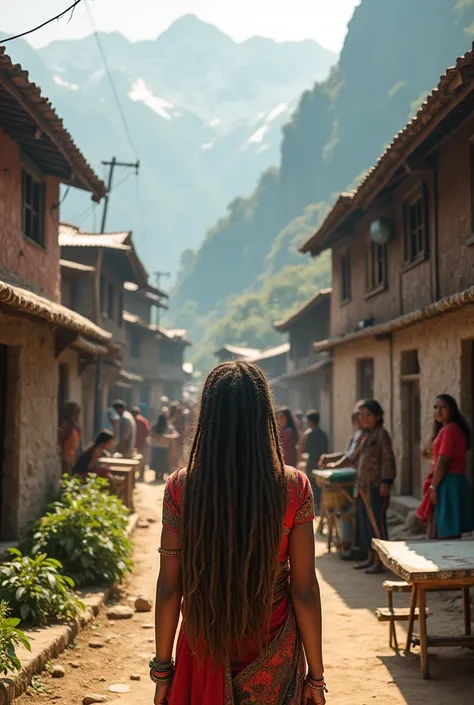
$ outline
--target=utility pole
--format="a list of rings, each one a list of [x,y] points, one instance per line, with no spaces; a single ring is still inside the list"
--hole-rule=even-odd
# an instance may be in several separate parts
[[[107,218],[110,195],[113,187],[113,179],[115,167],[135,168],[135,173],[139,174],[140,163],[138,159],[135,163],[119,162],[114,156],[111,161],[102,161],[102,165],[109,167],[109,174],[108,179],[107,192],[105,197],[101,228],[101,233],[105,233],[105,227]]]
[[[158,271],[154,273],[156,283],[156,287],[161,290],[161,278],[168,278],[172,275],[171,274],[170,272],[164,272]],[[156,309],[156,325],[160,326],[160,310],[159,305]]]
[[[131,168],[135,169],[135,173],[138,174],[140,165],[139,159],[135,163],[119,162],[115,156],[109,161],[102,161],[103,165],[109,167],[107,190],[105,197],[101,225],[101,233],[104,233],[107,220],[109,201],[113,186],[113,180],[115,168],[120,167]],[[96,363],[94,394],[94,405],[95,427],[96,434],[100,431],[102,427],[101,419],[102,403],[102,360],[101,356],[97,356]],[[95,279],[95,291],[97,318],[97,324],[101,325],[100,296],[100,288],[102,261],[102,251],[100,248],[97,255]]]

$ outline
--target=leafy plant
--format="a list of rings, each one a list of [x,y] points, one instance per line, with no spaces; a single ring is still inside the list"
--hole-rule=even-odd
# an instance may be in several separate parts
[[[127,534],[128,511],[120,500],[104,491],[108,485],[107,481],[93,476],[83,485],[79,479],[64,476],[59,499],[47,508],[47,512],[35,525],[30,541],[30,550],[33,555],[44,553],[53,556],[63,564],[65,573],[72,576],[77,586],[111,584],[121,580],[131,568],[131,560],[132,546]]]
[[[6,600],[15,616],[35,624],[41,624],[54,619],[74,619],[84,606],[72,590],[74,582],[71,578],[61,573],[62,566],[59,561],[48,557],[44,552],[33,557],[25,556],[17,549],[10,549],[11,560],[0,566],[0,599]]]
[[[17,627],[21,619],[9,617],[10,611],[8,604],[3,599],[0,603],[0,673],[5,674],[9,671],[16,670],[20,670],[21,664],[16,654],[16,648],[22,644],[28,651],[31,651],[31,646],[29,641],[23,632]]]

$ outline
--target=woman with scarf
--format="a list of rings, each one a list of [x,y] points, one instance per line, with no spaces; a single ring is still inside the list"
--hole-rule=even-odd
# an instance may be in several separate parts
[[[434,420],[431,451],[432,459],[432,469],[425,481],[423,491],[423,499],[416,516],[428,526],[428,539],[456,539],[474,530],[474,520],[470,486],[466,477],[466,456],[471,447],[471,435],[469,427],[461,413],[454,398],[446,394],[440,394],[434,401]]]
[[[156,601],[156,654],[150,663],[150,675],[156,686],[155,705],[181,705],[195,703],[202,705],[280,705],[325,704],[325,689],[322,653],[320,593],[314,567],[313,498],[307,476],[284,464],[277,422],[266,377],[257,366],[241,361],[220,364],[210,374],[203,388],[201,406],[188,466],[172,475],[167,481],[163,506],[163,527],[160,550],[161,562]],[[181,610],[183,617],[174,665],[171,657]]]

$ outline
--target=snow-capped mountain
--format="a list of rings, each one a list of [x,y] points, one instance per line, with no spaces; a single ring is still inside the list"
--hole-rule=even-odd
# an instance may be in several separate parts
[[[102,173],[100,162],[114,156],[123,161],[134,161],[136,152],[140,160],[140,174],[134,186],[133,172],[117,171],[108,228],[134,228],[141,253],[151,271],[156,267],[176,270],[181,251],[200,244],[207,230],[235,196],[249,194],[263,170],[279,161],[282,125],[287,122],[303,91],[327,76],[337,57],[313,41],[280,43],[258,37],[239,44],[213,26],[188,15],[178,20],[154,41],[130,42],[119,33],[101,34],[100,38],[127,123],[134,149],[129,144],[95,37],[91,36],[82,40],[55,42],[35,52],[28,44],[20,42],[7,46],[13,59],[23,64],[50,99],[89,161]],[[62,216],[90,229],[100,220],[84,195],[71,193],[64,202]]]

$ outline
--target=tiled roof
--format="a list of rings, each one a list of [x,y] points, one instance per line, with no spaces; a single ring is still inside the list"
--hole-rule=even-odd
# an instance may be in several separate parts
[[[88,273],[92,273],[95,271],[95,267],[63,259],[59,262],[62,269],[72,270],[76,272]]]
[[[290,349],[290,343],[285,343],[275,347],[271,348],[264,351],[256,357],[252,359],[252,362],[257,362],[276,357],[287,354]]]
[[[437,87],[429,94],[416,114],[401,131],[397,134],[373,167],[369,170],[356,190],[351,194],[345,194],[340,197],[320,227],[301,247],[299,251],[317,254],[325,248],[326,239],[336,227],[340,227],[347,217],[358,209],[368,205],[382,188],[387,185],[413,151],[419,147],[428,136],[474,89],[474,42],[473,48],[463,56],[458,58],[454,67],[450,67],[441,77]]]
[[[0,46],[0,125],[32,160],[39,165],[46,174],[56,175],[62,182],[92,192],[94,200],[99,201],[106,193],[105,185],[94,172],[64,126],[48,99],[42,96],[40,88],[30,81],[28,73],[18,64],[14,64],[5,52],[5,47]]]
[[[257,349],[243,347],[231,345],[223,345],[219,350],[214,353],[218,357],[220,353],[225,351],[249,361],[258,356],[261,355],[262,351]]]
[[[187,331],[186,329],[169,329],[162,327],[158,327],[159,331],[163,337],[173,342],[181,343],[187,346],[191,346],[191,342],[186,339]]]
[[[314,343],[314,349],[318,352],[328,351],[345,344],[367,338],[386,335],[398,330],[403,329],[424,321],[461,308],[474,303],[474,286],[467,289],[444,298],[436,302],[425,307],[399,317],[390,321],[377,324],[343,335],[337,336],[321,342]]]
[[[324,301],[330,298],[332,291],[331,287],[319,291],[308,301],[295,311],[286,319],[275,323],[274,328],[280,332],[287,332],[292,326],[296,322],[304,317],[304,315]]]
[[[159,327],[153,324],[149,323],[142,319],[138,316],[127,311],[123,311],[123,320],[128,324],[137,326],[152,333],[156,333],[160,332]]]
[[[51,301],[28,290],[12,285],[0,280],[0,307],[5,307],[28,314],[33,317],[42,319],[52,324],[75,331],[100,342],[106,343],[112,339],[111,334],[100,328],[87,319],[75,312],[57,303]]]
[[[109,233],[91,233],[85,232],[76,226],[69,224],[60,224],[59,229],[59,245],[62,247],[78,247],[109,248],[126,252],[131,251],[132,246],[128,243],[131,235],[130,231],[115,232]]]

